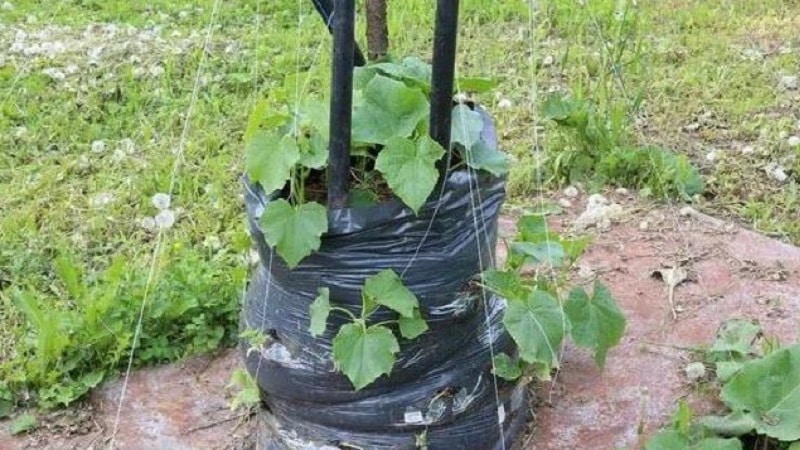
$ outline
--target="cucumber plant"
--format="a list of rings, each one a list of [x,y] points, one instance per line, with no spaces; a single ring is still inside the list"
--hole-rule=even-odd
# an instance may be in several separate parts
[[[520,239],[510,245],[511,255],[507,268],[483,273],[484,286],[508,301],[502,323],[520,348],[517,359],[501,353],[494,362],[496,375],[514,379],[528,372],[545,376],[557,364],[561,341],[570,332],[575,343],[595,349],[597,363],[603,367],[607,350],[618,343],[626,322],[607,288],[598,282],[591,296],[577,286],[563,303],[558,297],[569,269],[589,242],[584,240],[569,241],[545,230],[544,216],[524,216],[519,223]],[[379,62],[355,69],[352,136],[353,173],[357,183],[350,202],[376,201],[377,192],[364,193],[357,181],[376,180],[395,195],[416,214],[430,196],[440,176],[437,164],[447,152],[428,136],[431,67],[415,57],[396,62]],[[328,230],[326,206],[309,197],[311,179],[323,177],[327,164],[328,106],[320,100],[311,100],[268,116],[263,105],[255,110],[246,133],[246,171],[251,181],[259,183],[266,192],[280,194],[265,206],[260,222],[266,241],[292,270],[320,247],[322,235]],[[345,374],[358,391],[385,374],[390,374],[400,347],[395,328],[403,339],[414,339],[428,330],[417,299],[394,271],[385,270],[367,278],[362,290],[362,305],[359,313],[334,304],[326,287],[320,285],[316,299],[310,305],[310,332],[314,337],[324,334],[330,312],[338,311],[350,320],[335,332],[332,355],[335,368]],[[485,120],[466,104],[456,104],[452,112],[451,140],[455,153],[450,169],[472,168],[500,177],[508,173],[509,156],[480,139]],[[478,93],[493,88],[493,82],[480,79],[460,79],[458,85]],[[393,311],[398,318],[377,323],[369,321],[380,307]],[[552,278],[539,269],[553,265],[562,269]],[[538,269],[532,278],[521,275],[532,265]]]
[[[353,183],[351,203],[355,205],[375,203],[379,198],[376,191],[381,187],[392,192],[414,213],[418,213],[430,195],[439,179],[439,171],[436,166],[447,152],[428,135],[431,85],[431,66],[417,58],[406,58],[401,61],[385,61],[355,68],[352,137]],[[245,133],[246,172],[251,182],[256,182],[268,193],[277,193],[276,199],[266,204],[259,224],[267,242],[292,270],[308,256],[319,249],[322,235],[328,230],[326,206],[314,199],[309,187],[311,182],[324,180],[328,160],[329,106],[322,99],[311,99],[296,105],[288,105],[281,111],[268,112],[264,102],[260,103],[251,116]],[[393,271],[385,270],[366,279],[362,293],[362,307],[359,314],[331,304],[328,288],[321,286],[317,297],[310,307],[312,336],[324,333],[329,312],[338,310],[352,320],[337,331],[333,343],[333,358],[336,368],[345,374],[357,390],[366,386],[383,374],[391,371],[400,344],[388,325],[395,323],[403,339],[413,339],[428,330],[416,297]],[[466,166],[502,177],[508,172],[509,157],[498,149],[489,146],[480,139],[484,123],[480,114],[462,103],[453,108],[452,143],[458,157],[452,163],[452,170]],[[477,78],[459,79],[460,85],[474,92],[483,92],[494,87],[493,81]],[[368,320],[381,306],[397,313],[397,320],[373,324]]]
[[[545,214],[521,216],[517,224],[518,233],[514,241],[508,243],[509,255],[504,269],[485,271],[482,275],[483,287],[507,300],[502,323],[517,345],[519,354],[513,356],[503,353],[496,355],[494,363],[495,375],[512,380],[522,377],[547,379],[552,369],[557,367],[563,340],[569,335],[576,345],[593,349],[597,366],[604,367],[608,349],[619,343],[626,326],[626,319],[607,287],[599,281],[595,282],[591,296],[580,286],[574,286],[568,293],[564,292],[570,270],[589,243],[588,238],[567,239],[548,230]]]

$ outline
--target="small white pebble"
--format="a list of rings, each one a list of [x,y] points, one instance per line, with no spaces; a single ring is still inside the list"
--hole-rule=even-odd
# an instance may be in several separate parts
[[[573,205],[571,201],[565,198],[561,198],[558,202],[559,205],[564,208],[571,208]]]
[[[616,194],[623,196],[625,196],[629,194],[629,190],[623,187],[620,187],[615,190]]]
[[[788,178],[785,169],[780,165],[775,163],[771,163],[764,169],[767,173],[772,179],[781,183],[785,182]]]
[[[780,83],[782,88],[786,90],[797,90],[800,86],[800,79],[795,75],[788,75],[782,77]]]
[[[639,230],[642,231],[646,231],[649,227],[649,223],[646,221],[641,221],[639,224]]]
[[[92,142],[91,147],[91,151],[94,153],[103,153],[105,150],[105,145],[104,141],[100,140],[96,140]]]
[[[749,145],[747,146],[746,146],[741,149],[741,153],[745,155],[753,154],[755,151],[754,147]]]
[[[171,228],[175,222],[175,214],[172,210],[168,209],[164,209],[159,212],[155,217],[155,223],[158,228],[163,230]]]
[[[577,197],[579,193],[577,188],[573,186],[568,186],[563,192],[565,196],[569,198],[573,198]]]
[[[714,149],[712,150],[706,154],[706,160],[709,162],[714,162],[716,161],[718,157],[718,153],[716,149]]]
[[[502,109],[510,108],[512,106],[512,102],[508,99],[506,98],[502,98],[498,103],[498,107]]]
[[[684,206],[686,207],[681,208],[679,212],[680,215],[686,217],[694,215],[695,211],[693,207],[688,206]]]
[[[154,207],[160,210],[165,210],[169,208],[171,204],[171,199],[170,195],[163,193],[156,193],[151,200]]]
[[[788,139],[788,145],[793,148],[796,147],[800,146],[800,137],[796,136],[790,136]]]
[[[692,381],[696,381],[702,378],[706,375],[706,370],[704,364],[700,362],[694,362],[687,365],[684,370],[688,379]]]

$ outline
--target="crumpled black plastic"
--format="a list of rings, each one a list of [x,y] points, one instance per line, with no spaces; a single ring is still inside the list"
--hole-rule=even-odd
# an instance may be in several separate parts
[[[278,194],[267,195],[256,186],[246,182],[245,197],[249,227],[262,261],[251,280],[242,314],[242,327],[261,331],[269,339],[261,348],[253,348],[246,342],[241,345],[247,369],[256,379],[271,415],[271,437],[260,446],[269,449],[316,448],[346,444],[366,449],[414,449],[423,434],[428,450],[503,448],[503,441],[510,445],[523,427],[528,414],[525,388],[491,375],[492,356],[501,352],[513,353],[517,350],[500,323],[505,301],[481,290],[474,282],[481,271],[494,266],[497,221],[505,196],[505,179],[464,169],[451,171],[416,215],[395,198],[373,206],[329,211],[329,229],[319,249],[291,271],[269,247],[257,223],[265,205]],[[334,369],[330,351],[335,331],[348,320],[342,314],[332,313],[324,335],[314,339],[309,332],[309,306],[322,286],[330,289],[331,302],[357,313],[361,305],[361,289],[366,278],[385,269],[394,269],[420,301],[421,311],[431,329],[414,340],[400,339],[401,349],[391,374],[356,392],[346,377]],[[483,141],[496,149],[494,125],[484,112]],[[373,315],[376,322],[393,318],[393,312],[380,310]],[[504,418],[502,432],[498,424],[498,417]]]

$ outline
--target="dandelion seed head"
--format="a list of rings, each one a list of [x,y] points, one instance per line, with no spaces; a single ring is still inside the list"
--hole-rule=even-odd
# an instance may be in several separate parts
[[[103,153],[105,150],[105,142],[101,140],[96,140],[92,142],[91,147],[91,151],[94,153]]]
[[[164,230],[171,228],[174,224],[176,219],[175,212],[169,209],[163,209],[154,217],[156,225],[159,229]]]
[[[156,193],[151,200],[154,207],[160,210],[165,210],[169,208],[171,204],[171,198],[169,194],[163,193]]]

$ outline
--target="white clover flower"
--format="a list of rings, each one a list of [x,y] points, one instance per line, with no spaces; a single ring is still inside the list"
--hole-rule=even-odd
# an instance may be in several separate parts
[[[220,239],[215,235],[208,235],[204,240],[202,245],[205,247],[210,249],[214,251],[219,250],[222,246]]]
[[[498,107],[502,109],[510,108],[512,106],[512,102],[508,99],[506,98],[502,98],[498,103]]]
[[[706,370],[704,364],[700,362],[694,362],[687,365],[684,369],[687,377],[688,378],[693,381],[696,381],[702,378],[706,375]]]
[[[104,141],[100,140],[96,140],[92,142],[91,147],[91,151],[95,153],[103,153],[105,150],[105,145]]]
[[[65,73],[58,69],[54,68],[47,68],[43,70],[42,69],[42,73],[50,78],[55,81],[63,81],[66,77]]]
[[[158,228],[162,230],[169,229],[174,225],[176,218],[174,211],[168,209],[164,209],[159,212],[155,217],[155,223]]]
[[[157,209],[161,210],[165,210],[169,208],[171,203],[171,198],[169,194],[161,193],[157,193],[151,198],[152,203]]]
[[[102,192],[95,195],[91,200],[91,205],[94,207],[102,207],[107,205],[111,203],[115,200],[115,196],[111,193],[107,192]]]
[[[249,256],[249,261],[248,261],[251,266],[253,266],[257,265],[260,261],[260,255],[257,250],[253,249],[250,249],[248,256]]]
[[[124,153],[131,154],[136,152],[136,145],[131,138],[124,138],[119,141],[119,150]]]
[[[149,216],[143,218],[139,220],[140,225],[143,228],[149,231],[155,231],[156,227],[156,222],[154,218]]]
[[[157,78],[164,74],[165,70],[163,66],[159,64],[158,64],[151,66],[149,70],[150,75]]]

